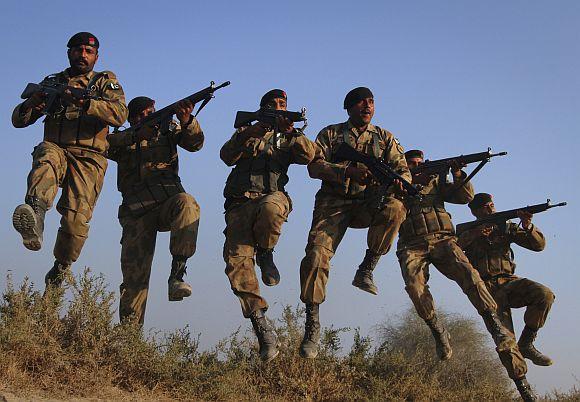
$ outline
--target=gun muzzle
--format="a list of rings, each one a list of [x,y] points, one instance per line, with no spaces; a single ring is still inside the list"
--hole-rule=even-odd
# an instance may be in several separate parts
[[[214,91],[220,89],[229,85],[230,85],[230,81],[225,81],[225,82],[221,84],[214,88]]]

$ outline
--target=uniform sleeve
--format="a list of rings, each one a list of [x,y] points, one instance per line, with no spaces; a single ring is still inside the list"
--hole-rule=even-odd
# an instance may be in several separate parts
[[[346,180],[346,171],[348,164],[344,163],[331,163],[332,154],[330,137],[332,132],[331,127],[327,127],[319,132],[315,141],[315,154],[312,160],[308,165],[308,170],[310,177],[327,181],[339,183],[344,183]]]
[[[228,141],[224,144],[220,150],[220,157],[227,166],[232,166],[236,164],[239,159],[246,157],[253,157],[262,141],[258,138],[250,138],[244,142],[240,142],[240,135],[244,130],[246,128],[241,128],[236,131]]]
[[[527,230],[520,227],[517,227],[515,231],[512,232],[511,240],[518,245],[527,249],[538,252],[544,250],[546,243],[545,238],[541,231],[534,225],[532,225],[531,229]]]
[[[474,188],[470,180],[465,185],[459,186],[467,176],[462,170],[460,179],[453,176],[453,183],[444,183],[442,187],[443,198],[445,202],[464,205],[469,203],[473,199],[474,195]]]
[[[130,129],[112,133],[107,136],[107,141],[109,142],[109,146],[113,148],[124,147],[132,145],[132,144],[136,143],[135,132]]]
[[[203,147],[204,141],[204,134],[198,121],[195,117],[191,116],[191,119],[188,125],[184,127],[180,125],[177,126],[176,133],[177,142],[179,146],[190,152],[198,151]]]
[[[312,161],[315,155],[316,149],[316,145],[309,139],[303,134],[299,134],[301,135],[294,136],[291,141],[292,141],[290,148],[292,156],[293,163],[304,165],[306,165]]]
[[[458,236],[458,240],[457,240],[459,247],[465,251],[467,251],[474,242],[479,236],[479,232],[480,232],[478,228],[476,228],[469,230],[462,233]]]
[[[91,99],[85,114],[97,117],[105,122],[110,126],[119,127],[125,122],[128,116],[128,110],[125,103],[125,96],[121,86],[113,73],[107,72],[104,77],[98,79],[96,84],[100,92],[100,100]]]
[[[15,108],[12,114],[12,123],[15,128],[23,128],[33,124],[43,115],[39,112],[31,108],[27,113],[23,114],[21,112],[21,108],[24,103],[19,103]]]
[[[393,169],[397,173],[410,183],[412,182],[412,177],[406,162],[404,155],[404,150],[403,148],[393,134],[385,130],[381,129],[382,133],[386,140],[386,148],[383,153],[383,158]]]

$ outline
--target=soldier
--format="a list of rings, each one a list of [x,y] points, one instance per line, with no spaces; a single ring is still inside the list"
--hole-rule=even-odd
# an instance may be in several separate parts
[[[375,108],[373,94],[368,88],[361,87],[351,90],[346,96],[344,102],[349,118],[346,122],[328,126],[321,130],[316,139],[317,149],[315,158],[308,166],[309,176],[322,180],[321,187],[316,196],[312,222],[305,254],[300,267],[301,299],[306,305],[305,333],[300,348],[301,357],[314,358],[318,355],[318,344],[320,336],[319,305],[325,301],[326,288],[330,267],[330,261],[348,228],[368,228],[366,254],[356,273],[352,284],[362,290],[377,295],[377,288],[373,281],[373,271],[381,256],[388,252],[405,216],[405,206],[395,195],[403,193],[401,183],[396,183],[385,195],[383,187],[376,186],[368,169],[363,164],[334,161],[334,154],[341,143],[345,143],[368,155],[384,158],[397,172],[410,181],[411,177],[403,155],[403,149],[393,134],[371,123]]]
[[[481,316],[496,345],[500,359],[517,387],[524,400],[533,400],[534,396],[525,376],[527,369],[525,361],[519,351],[512,333],[503,326],[497,314],[497,305],[485,285],[478,272],[472,267],[464,253],[458,245],[450,215],[445,209],[444,203],[466,204],[473,199],[473,187],[471,182],[464,183],[466,175],[461,169],[461,165],[455,164],[452,168],[453,183],[447,182],[446,178],[435,175],[413,174],[413,183],[420,191],[422,198],[409,200],[407,217],[400,229],[397,253],[406,290],[414,305],[419,316],[427,323],[435,340],[437,354],[441,360],[448,360],[452,354],[449,334],[435,313],[434,302],[427,283],[429,278],[429,265],[433,264],[441,273],[458,284]],[[424,153],[420,150],[411,150],[404,153],[408,165],[411,170],[424,162]]]
[[[225,201],[226,238],[224,246],[224,259],[226,263],[226,272],[233,291],[240,301],[244,317],[250,319],[258,339],[260,348],[260,356],[263,361],[270,361],[278,355],[277,339],[265,316],[268,305],[266,301],[260,294],[259,286],[254,267],[254,253],[262,274],[262,281],[268,286],[277,285],[280,279],[279,273],[273,259],[273,251],[281,233],[282,226],[291,211],[291,200],[284,188],[288,181],[287,170],[290,164],[295,163],[305,165],[311,161],[315,152],[315,145],[299,129],[295,129],[289,120],[278,118],[276,128],[260,122],[240,129],[221,148],[220,157],[229,166],[234,166],[228,177],[224,191]],[[287,99],[286,93],[278,88],[265,93],[260,102],[260,107],[286,111]]]
[[[96,72],[92,70],[98,58],[99,40],[89,32],[80,32],[71,37],[67,45],[70,68],[46,78],[71,87],[90,90],[92,99],[78,99],[68,89],[60,100],[62,109],[44,119],[44,140],[34,148],[32,168],[28,176],[28,184],[24,204],[17,206],[13,214],[13,226],[22,235],[24,247],[37,252],[42,246],[45,213],[51,207],[59,187],[63,189],[56,208],[62,216],[54,249],[55,263],[45,277],[46,285],[60,286],[72,263],[76,261],[87,238],[93,210],[102,187],[107,164],[104,154],[107,148],[108,126],[121,126],[128,116],[123,91],[114,74],[110,71]],[[27,127],[37,121],[41,116],[47,100],[46,93],[37,92],[13,109],[12,122],[15,128]]]
[[[513,261],[512,243],[536,252],[542,251],[545,246],[545,238],[538,228],[532,224],[532,214],[521,210],[518,215],[521,221],[519,225],[509,222],[504,227],[483,225],[461,234],[459,238],[459,243],[465,251],[471,263],[479,272],[487,287],[498,305],[498,313],[504,325],[513,332],[513,324],[511,316],[511,308],[527,307],[524,316],[525,326],[518,342],[519,349],[524,357],[541,366],[548,366],[552,364],[552,359],[538,351],[533,344],[539,329],[543,327],[555,297],[552,291],[542,284],[514,275],[516,265]],[[496,212],[492,196],[485,193],[478,193],[468,205],[473,215],[479,219]]]
[[[145,126],[135,132],[120,132],[109,135],[109,157],[118,163],[117,185],[123,199],[118,216],[123,230],[122,235],[121,268],[123,275],[123,282],[120,287],[120,304],[119,311],[121,322],[132,316],[143,325],[152,263],[158,231],[170,231],[170,250],[172,257],[172,264],[168,282],[168,296],[170,301],[179,301],[191,295],[191,286],[183,281],[186,270],[186,261],[195,253],[200,213],[200,209],[194,197],[185,192],[178,174],[178,146],[190,152],[198,151],[203,147],[204,135],[197,120],[191,115],[194,105],[187,99],[176,104],[175,113],[179,123],[169,120],[154,127]],[[155,112],[155,100],[142,96],[133,99],[128,103],[130,125],[135,125],[150,114]]]

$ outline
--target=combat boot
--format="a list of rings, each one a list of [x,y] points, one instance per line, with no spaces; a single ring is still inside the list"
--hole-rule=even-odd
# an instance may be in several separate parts
[[[488,332],[492,335],[495,345],[499,347],[502,346],[512,346],[509,344],[513,342],[515,346],[515,340],[513,336],[509,330],[502,324],[499,318],[495,312],[487,310],[481,315],[483,319]]]
[[[378,295],[378,289],[373,280],[373,272],[381,256],[374,253],[367,248],[365,256],[363,260],[355,274],[352,285],[362,290],[374,295]]]
[[[45,283],[46,287],[51,286],[56,288],[60,288],[65,280],[66,276],[70,269],[70,265],[61,263],[59,261],[55,260],[53,267],[51,268],[45,276]]]
[[[27,196],[25,199],[25,204],[18,205],[15,209],[12,218],[14,227],[22,236],[24,246],[28,249],[34,251],[40,250],[42,246],[43,238],[44,220],[47,208],[45,203],[36,197],[32,196]]]
[[[187,258],[180,256],[173,256],[171,272],[168,281],[168,295],[169,301],[181,301],[185,297],[191,296],[192,292],[192,288],[188,283],[184,282],[183,277],[186,273],[186,264]]]
[[[537,334],[537,330],[534,330],[527,326],[525,326],[518,342],[518,346],[520,351],[524,357],[532,361],[535,365],[544,366],[550,366],[553,362],[551,358],[543,354],[535,348],[533,343],[536,338]]]
[[[435,314],[431,319],[425,321],[429,327],[431,331],[436,344],[436,352],[439,358],[443,361],[448,360],[452,355],[452,349],[450,343],[450,339],[451,337],[448,331],[444,328],[443,324],[439,320]]]
[[[279,353],[277,342],[277,338],[272,328],[265,317],[264,310],[260,309],[252,313],[250,317],[251,322],[259,343],[259,349],[260,359],[264,362],[268,362],[274,359]]]
[[[524,402],[532,402],[537,400],[536,396],[532,390],[530,385],[525,377],[522,377],[524,378],[514,380],[514,382],[521,397]]]
[[[260,267],[261,271],[261,277],[264,284],[268,286],[273,286],[277,285],[280,281],[280,275],[278,270],[273,260],[273,249],[265,249],[258,246],[256,254],[256,264]]]
[[[306,306],[306,316],[304,336],[300,346],[300,356],[304,358],[316,358],[319,350],[320,331],[319,312],[319,304],[309,303]]]

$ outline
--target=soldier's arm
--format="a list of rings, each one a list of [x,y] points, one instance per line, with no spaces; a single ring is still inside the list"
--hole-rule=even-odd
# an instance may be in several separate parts
[[[12,114],[12,123],[15,128],[23,128],[33,124],[42,116],[41,112],[36,110],[33,108],[26,108],[24,104],[26,102],[22,102],[15,107]]]
[[[513,227],[513,230],[511,230],[511,240],[518,245],[527,249],[538,252],[544,250],[546,243],[545,238],[542,232],[535,225],[531,224],[531,227],[527,229],[519,227],[514,223],[512,223]]]
[[[465,185],[459,186],[467,176],[465,172],[461,171],[461,175],[459,176],[452,175],[453,177],[453,182],[449,183],[445,182],[442,186],[442,195],[445,202],[457,204],[467,204],[473,199],[474,195],[474,188],[470,180]]]
[[[344,183],[346,179],[346,175],[347,163],[331,163],[332,154],[331,143],[330,139],[332,134],[332,130],[330,126],[320,131],[315,141],[315,154],[312,160],[308,165],[308,170],[310,177],[331,182]]]
[[[292,154],[292,161],[297,164],[306,165],[311,162],[315,155],[316,149],[316,145],[309,139],[303,134],[292,137],[290,145],[290,149]]]
[[[198,121],[194,116],[191,116],[189,123],[185,127],[178,123],[175,133],[177,140],[178,145],[188,151],[192,152],[199,151],[203,147],[204,141],[204,134]]]
[[[237,130],[228,141],[224,144],[220,150],[220,157],[227,166],[234,166],[241,158],[253,156],[261,140],[257,138],[249,137],[244,133],[249,127],[244,127]]]
[[[408,182],[412,182],[412,177],[406,162],[404,155],[404,149],[393,134],[381,128],[381,134],[386,143],[386,147],[383,153],[383,159],[390,164],[392,168]]]
[[[467,250],[473,243],[476,239],[480,237],[481,233],[481,229],[477,228],[476,228],[469,230],[462,233],[458,236],[457,242],[460,248],[464,250]]]
[[[128,116],[128,110],[125,103],[125,96],[122,88],[114,74],[110,72],[106,72],[104,76],[98,79],[95,85],[99,88],[101,99],[90,99],[86,111],[87,115],[97,117],[105,122],[110,126],[119,127],[125,122]]]

